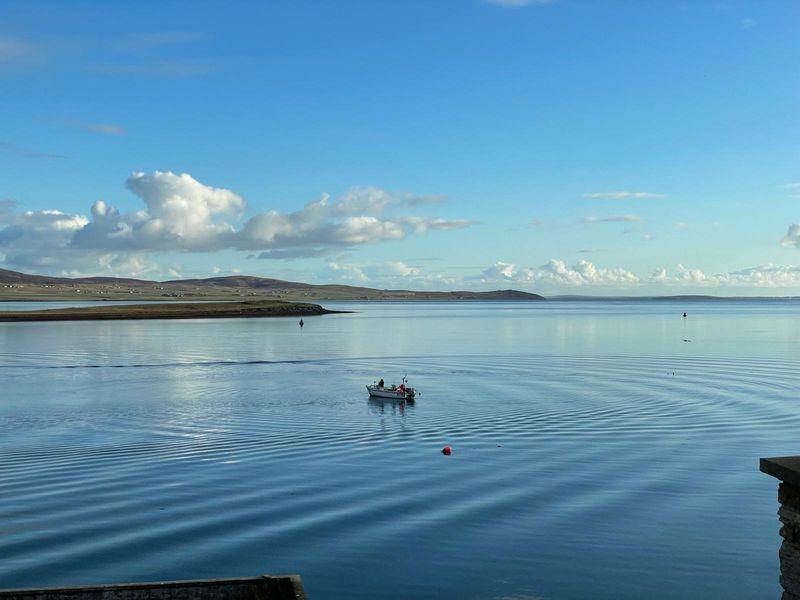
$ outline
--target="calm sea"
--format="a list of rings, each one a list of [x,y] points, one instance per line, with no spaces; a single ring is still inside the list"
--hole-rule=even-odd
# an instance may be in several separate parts
[[[300,573],[311,599],[368,599],[758,599],[779,597],[777,481],[758,472],[758,457],[800,453],[800,302],[550,301],[539,303],[368,303],[327,305],[358,312],[307,318],[301,331],[295,319],[161,321],[0,324],[0,588]],[[415,403],[369,401],[364,385],[381,378],[397,384],[404,374],[422,393]]]

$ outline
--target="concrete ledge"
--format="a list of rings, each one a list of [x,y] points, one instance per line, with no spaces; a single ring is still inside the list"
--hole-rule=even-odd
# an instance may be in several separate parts
[[[790,456],[786,457],[760,458],[760,470],[766,474],[770,475],[782,481],[789,483],[794,486],[800,487],[800,456]]]
[[[307,600],[300,577],[296,575],[272,576],[263,575],[259,577],[224,579],[138,583],[57,588],[41,588],[0,590],[0,600]]]

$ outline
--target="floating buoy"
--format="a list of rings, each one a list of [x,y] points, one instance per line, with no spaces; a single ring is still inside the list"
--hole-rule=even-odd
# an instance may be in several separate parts
[[[446,446],[442,449],[442,453],[445,455],[449,455],[448,456],[452,454],[452,449],[450,446]]]

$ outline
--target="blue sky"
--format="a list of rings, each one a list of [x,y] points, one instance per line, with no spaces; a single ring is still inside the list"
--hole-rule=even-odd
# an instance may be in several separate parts
[[[638,294],[800,295],[800,43],[800,4],[789,0],[755,2],[538,0],[374,0],[239,2],[6,2],[0,10],[0,267],[43,274],[132,276],[150,279],[202,277],[239,273],[300,281],[418,289],[520,289],[547,294]]]

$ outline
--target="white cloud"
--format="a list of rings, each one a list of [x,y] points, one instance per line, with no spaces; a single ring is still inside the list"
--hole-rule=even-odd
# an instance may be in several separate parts
[[[0,252],[6,254],[8,264],[31,267],[35,256],[40,255],[38,266],[69,268],[69,262],[79,254],[82,267],[102,256],[115,257],[119,265],[124,253],[139,257],[154,252],[206,252],[229,249],[261,252],[258,257],[287,259],[312,256],[322,256],[357,246],[389,240],[402,240],[413,234],[420,235],[432,230],[451,230],[470,226],[472,221],[410,216],[379,217],[384,211],[406,207],[413,196],[405,193],[395,194],[373,187],[352,188],[336,201],[324,194],[298,211],[289,214],[272,210],[243,221],[247,205],[243,198],[229,189],[207,186],[188,175],[157,171],[151,174],[133,173],[125,185],[144,202],[144,209],[124,213],[100,199],[93,204],[90,218],[51,211],[18,215],[14,213],[15,204],[5,200],[0,209],[0,243]],[[59,225],[63,226],[60,236],[52,236]]]
[[[528,267],[516,269],[515,265],[499,261],[483,271],[481,275],[467,278],[467,280],[480,281],[487,284],[495,284],[506,285],[510,282],[527,287],[544,285],[553,288],[595,286],[605,286],[624,287],[636,284],[640,280],[633,273],[621,268],[613,269],[599,268],[591,262],[583,260],[574,265],[570,266],[561,260],[553,259],[540,267]]]
[[[412,267],[401,261],[392,261],[385,264],[385,270],[391,274],[403,277],[417,277],[421,275],[421,269],[414,267]]]
[[[626,214],[622,215],[617,215],[605,217],[590,216],[584,217],[581,221],[588,224],[604,222],[638,222],[643,220],[640,216],[631,214]]]
[[[638,283],[640,279],[629,271],[621,268],[611,269],[599,268],[589,261],[581,260],[576,265],[568,266],[564,261],[553,259],[546,264],[537,268],[523,270],[522,276],[531,282],[548,283],[563,286],[575,287],[592,286],[615,286],[623,287]]]
[[[322,281],[341,282],[354,282],[359,285],[385,289],[430,290],[445,290],[454,286],[463,285],[463,281],[440,273],[426,273],[421,268],[410,265],[402,261],[392,261],[370,264],[350,264],[334,261],[329,261],[324,272],[320,273],[318,279]]]
[[[147,210],[121,215],[117,209],[106,205],[101,199],[92,206],[92,221],[74,235],[73,245],[80,248],[103,250],[133,250],[146,251],[169,250],[206,251],[228,246],[234,235],[234,227],[222,218],[227,215],[237,219],[247,207],[244,199],[229,190],[205,186],[187,174],[176,175],[170,172],[156,172],[152,174],[134,173],[127,179],[126,186],[145,202]]]
[[[569,266],[565,261],[553,259],[541,266],[518,268],[511,264],[499,261],[476,276],[466,277],[465,281],[478,282],[494,286],[513,284],[517,287],[538,291],[555,290],[555,294],[568,288],[601,289],[613,292],[632,288],[652,292],[659,289],[677,293],[693,293],[699,289],[730,290],[794,288],[800,285],[800,266],[767,264],[729,272],[709,274],[700,269],[687,267],[680,264],[671,272],[662,267],[654,270],[649,277],[642,278],[623,268],[603,268],[584,260]]]
[[[660,283],[665,283],[668,279],[668,275],[667,270],[663,268],[656,269],[651,275],[650,280],[651,282]]]
[[[502,262],[503,261],[498,261],[493,265],[482,272],[482,278],[488,280],[515,280],[515,265]]]
[[[332,203],[328,194],[323,194],[318,200],[308,203],[301,211],[285,214],[273,211],[255,216],[246,223],[236,239],[235,248],[246,250],[265,250],[258,257],[263,258],[286,258],[320,256],[334,250],[362,244],[373,244],[386,240],[403,240],[411,233],[420,235],[432,230],[453,230],[471,226],[473,221],[404,216],[382,219],[370,214],[347,216],[360,211],[376,214],[405,202],[406,195],[397,195],[373,188],[353,188],[337,201]]]
[[[800,267],[789,265],[779,266],[768,264],[743,269],[735,271],[712,274],[707,274],[703,270],[695,268],[689,268],[679,264],[671,275],[665,268],[657,269],[651,276],[649,282],[673,286],[695,288],[699,287],[714,288],[777,288],[792,287],[800,285]]]
[[[4,256],[4,262],[7,266],[21,270],[42,271],[69,276],[81,276],[103,274],[137,276],[157,269],[157,265],[148,259],[143,253],[131,252],[124,253],[103,251],[97,252],[78,249],[71,245],[72,237],[89,223],[88,219],[81,215],[71,215],[55,210],[25,211],[20,214],[5,212],[0,214],[0,251]]]
[[[331,273],[334,274],[336,279],[340,279],[346,281],[350,280],[351,281],[365,282],[369,279],[365,273],[358,267],[354,265],[340,264],[333,262],[328,262],[327,266]]]
[[[594,192],[582,194],[584,198],[602,200],[629,200],[652,199],[663,198],[667,195],[657,193],[647,192],[615,191],[610,192]]]

